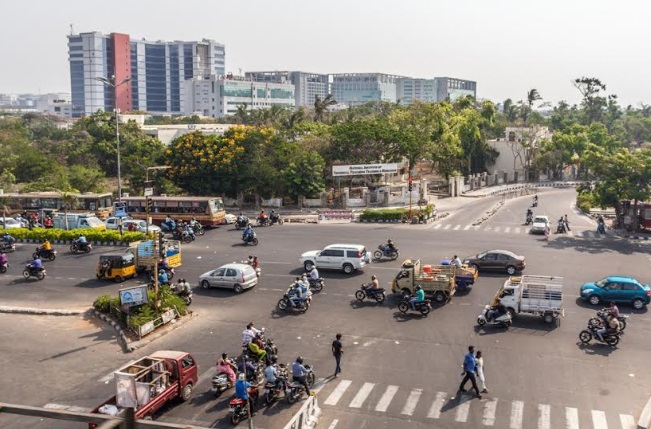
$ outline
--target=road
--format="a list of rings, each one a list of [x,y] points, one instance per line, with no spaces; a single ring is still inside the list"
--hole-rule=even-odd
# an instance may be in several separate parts
[[[291,224],[257,229],[261,244],[255,248],[239,245],[239,233],[228,227],[213,231],[184,249],[184,265],[176,273],[194,282],[199,274],[222,263],[242,260],[254,252],[262,261],[263,276],[258,287],[237,296],[228,291],[195,289],[195,320],[131,355],[121,355],[113,337],[93,325],[77,331],[59,329],[67,317],[47,331],[42,323],[25,316],[1,316],[7,341],[16,346],[0,352],[1,361],[16,364],[0,369],[0,373],[18,384],[12,391],[0,393],[0,400],[34,405],[59,404],[91,408],[111,394],[110,371],[127,362],[154,350],[167,348],[191,351],[197,358],[202,376],[193,399],[187,404],[168,408],[159,420],[226,428],[228,394],[216,399],[208,393],[216,356],[223,351],[238,355],[241,332],[248,321],[255,320],[257,326],[266,326],[279,347],[281,361],[290,361],[300,354],[312,365],[323,386],[318,396],[323,412],[320,426],[341,429],[368,427],[403,428],[438,427],[559,428],[626,428],[631,416],[637,416],[651,393],[646,369],[650,348],[643,338],[643,327],[651,321],[647,311],[620,306],[621,312],[632,316],[621,345],[615,350],[600,345],[578,346],[578,333],[596,309],[576,300],[580,284],[613,273],[631,274],[648,283],[649,254],[646,246],[610,236],[594,235],[594,222],[572,211],[573,190],[540,192],[540,205],[534,212],[555,218],[568,213],[572,235],[552,235],[549,242],[529,234],[522,224],[530,197],[507,200],[497,213],[478,227],[469,226],[501,198],[482,198],[436,223],[424,225],[362,224],[326,225]],[[435,309],[426,317],[399,314],[393,297],[381,304],[354,301],[353,292],[374,273],[387,288],[401,261],[372,263],[364,272],[348,277],[336,272],[322,272],[327,284],[305,315],[277,314],[275,304],[293,277],[302,271],[297,259],[301,252],[336,242],[360,242],[370,250],[390,238],[397,242],[403,258],[420,257],[432,264],[455,253],[463,257],[492,248],[505,248],[527,257],[526,273],[564,276],[566,316],[559,327],[549,327],[536,318],[519,317],[509,331],[476,328],[476,318],[482,306],[488,303],[506,276],[482,273],[472,290]],[[105,290],[114,293],[120,286],[95,280],[93,271],[99,252],[77,257],[62,255],[48,267],[48,280],[26,284],[13,270],[8,273],[10,287],[0,289],[0,299],[5,304],[23,305],[34,300],[53,308],[59,303],[88,303]],[[456,397],[462,358],[469,344],[484,352],[487,382],[490,392],[482,400]],[[42,388],[19,385],[20,379],[49,366],[45,357],[58,356],[56,374],[65,376],[65,387],[57,384],[54,374]],[[293,410],[281,402],[255,416],[256,428],[280,428]],[[331,380],[334,365],[329,346],[336,332],[342,332],[345,351],[341,376]],[[34,428],[74,427],[63,423],[35,422]],[[10,256],[10,262],[29,255],[21,250]],[[38,338],[39,328],[48,336]],[[0,427],[10,427],[2,418]]]

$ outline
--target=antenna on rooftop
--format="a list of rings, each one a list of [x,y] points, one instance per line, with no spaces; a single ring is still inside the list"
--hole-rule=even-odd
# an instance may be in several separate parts
[[[71,22],[71,24],[69,24],[70,30],[70,35],[74,35],[74,26]]]

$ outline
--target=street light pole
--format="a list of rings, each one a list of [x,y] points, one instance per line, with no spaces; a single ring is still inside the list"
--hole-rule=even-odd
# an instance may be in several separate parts
[[[98,77],[96,79],[104,84],[104,85],[112,87],[114,91],[114,105],[116,129],[117,157],[117,169],[118,189],[117,196],[118,202],[121,202],[122,193],[121,178],[121,160],[120,145],[119,122],[119,110],[117,102],[117,91],[118,87],[129,82],[132,77],[128,77],[116,84],[115,75],[110,78]]]

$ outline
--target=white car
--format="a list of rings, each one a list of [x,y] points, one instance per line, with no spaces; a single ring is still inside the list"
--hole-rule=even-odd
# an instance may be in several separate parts
[[[545,227],[549,226],[550,224],[548,216],[536,216],[533,221],[532,227],[531,228],[530,233],[534,234],[539,233],[544,233]]]
[[[133,224],[134,226],[133,230],[135,231],[145,233],[147,225],[145,220],[132,219],[130,220],[126,220],[122,222],[123,227],[123,231],[128,231],[130,224]],[[160,232],[161,230],[160,226],[150,224],[148,228],[148,232],[152,233],[153,232]]]
[[[362,270],[366,264],[371,261],[371,252],[366,251],[365,246],[356,244],[333,244],[326,247],[322,250],[315,250],[306,252],[301,255],[300,261],[307,273],[315,266],[319,269],[330,269],[343,270],[344,273],[351,274],[356,270]]]
[[[15,219],[8,217],[4,218],[0,217],[0,229],[12,229],[21,228],[23,224]]]
[[[225,220],[226,224],[233,224],[236,222],[237,216],[229,213],[227,213],[225,217]]]
[[[119,219],[121,218],[115,217],[109,217],[104,222],[106,229],[113,230],[114,230],[118,229],[119,223]],[[122,220],[124,222],[128,220],[131,220],[133,218],[126,216],[128,217],[123,217]]]

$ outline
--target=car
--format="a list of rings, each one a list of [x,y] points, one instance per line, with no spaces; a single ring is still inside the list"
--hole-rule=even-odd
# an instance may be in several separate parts
[[[8,217],[4,218],[0,218],[0,229],[14,229],[21,228],[23,224],[15,219]]]
[[[550,222],[548,216],[540,215],[542,216],[537,216],[534,218],[532,226],[530,230],[530,233],[535,234],[540,233],[544,233],[546,227],[550,226]]]
[[[146,231],[147,225],[145,220],[131,219],[129,220],[124,220],[122,224],[123,224],[123,231],[128,231],[130,224],[133,224],[134,226],[133,230],[135,231],[144,233]],[[160,226],[150,224],[148,227],[148,232],[160,232],[161,230]]]
[[[300,261],[306,271],[310,271],[315,266],[319,269],[334,269],[343,270],[343,272],[350,275],[357,270],[362,270],[367,262],[371,262],[371,252],[367,252],[365,246],[357,244],[333,244],[325,247],[323,250],[314,250],[303,253],[300,258]]]
[[[114,230],[118,229],[119,223],[119,217],[109,217],[104,222],[106,229],[113,230]],[[133,218],[126,216],[128,217],[123,217],[121,218],[123,223],[127,220],[131,220]]]
[[[475,268],[480,271],[505,271],[508,275],[513,275],[517,272],[523,271],[525,267],[525,257],[506,250],[487,250],[476,255],[464,258],[463,263]]]
[[[593,305],[598,305],[602,302],[609,302],[630,303],[636,309],[641,309],[650,303],[651,297],[651,287],[647,284],[642,284],[635,278],[628,276],[608,276],[598,281],[582,284],[580,291],[580,297]]]
[[[233,224],[236,222],[237,216],[229,213],[227,213],[225,217],[225,220],[226,224]]]
[[[198,282],[199,286],[206,289],[212,287],[232,289],[236,293],[241,293],[246,289],[256,286],[258,282],[258,278],[255,270],[249,264],[235,263],[230,263],[213,270],[207,272],[201,275]]]

